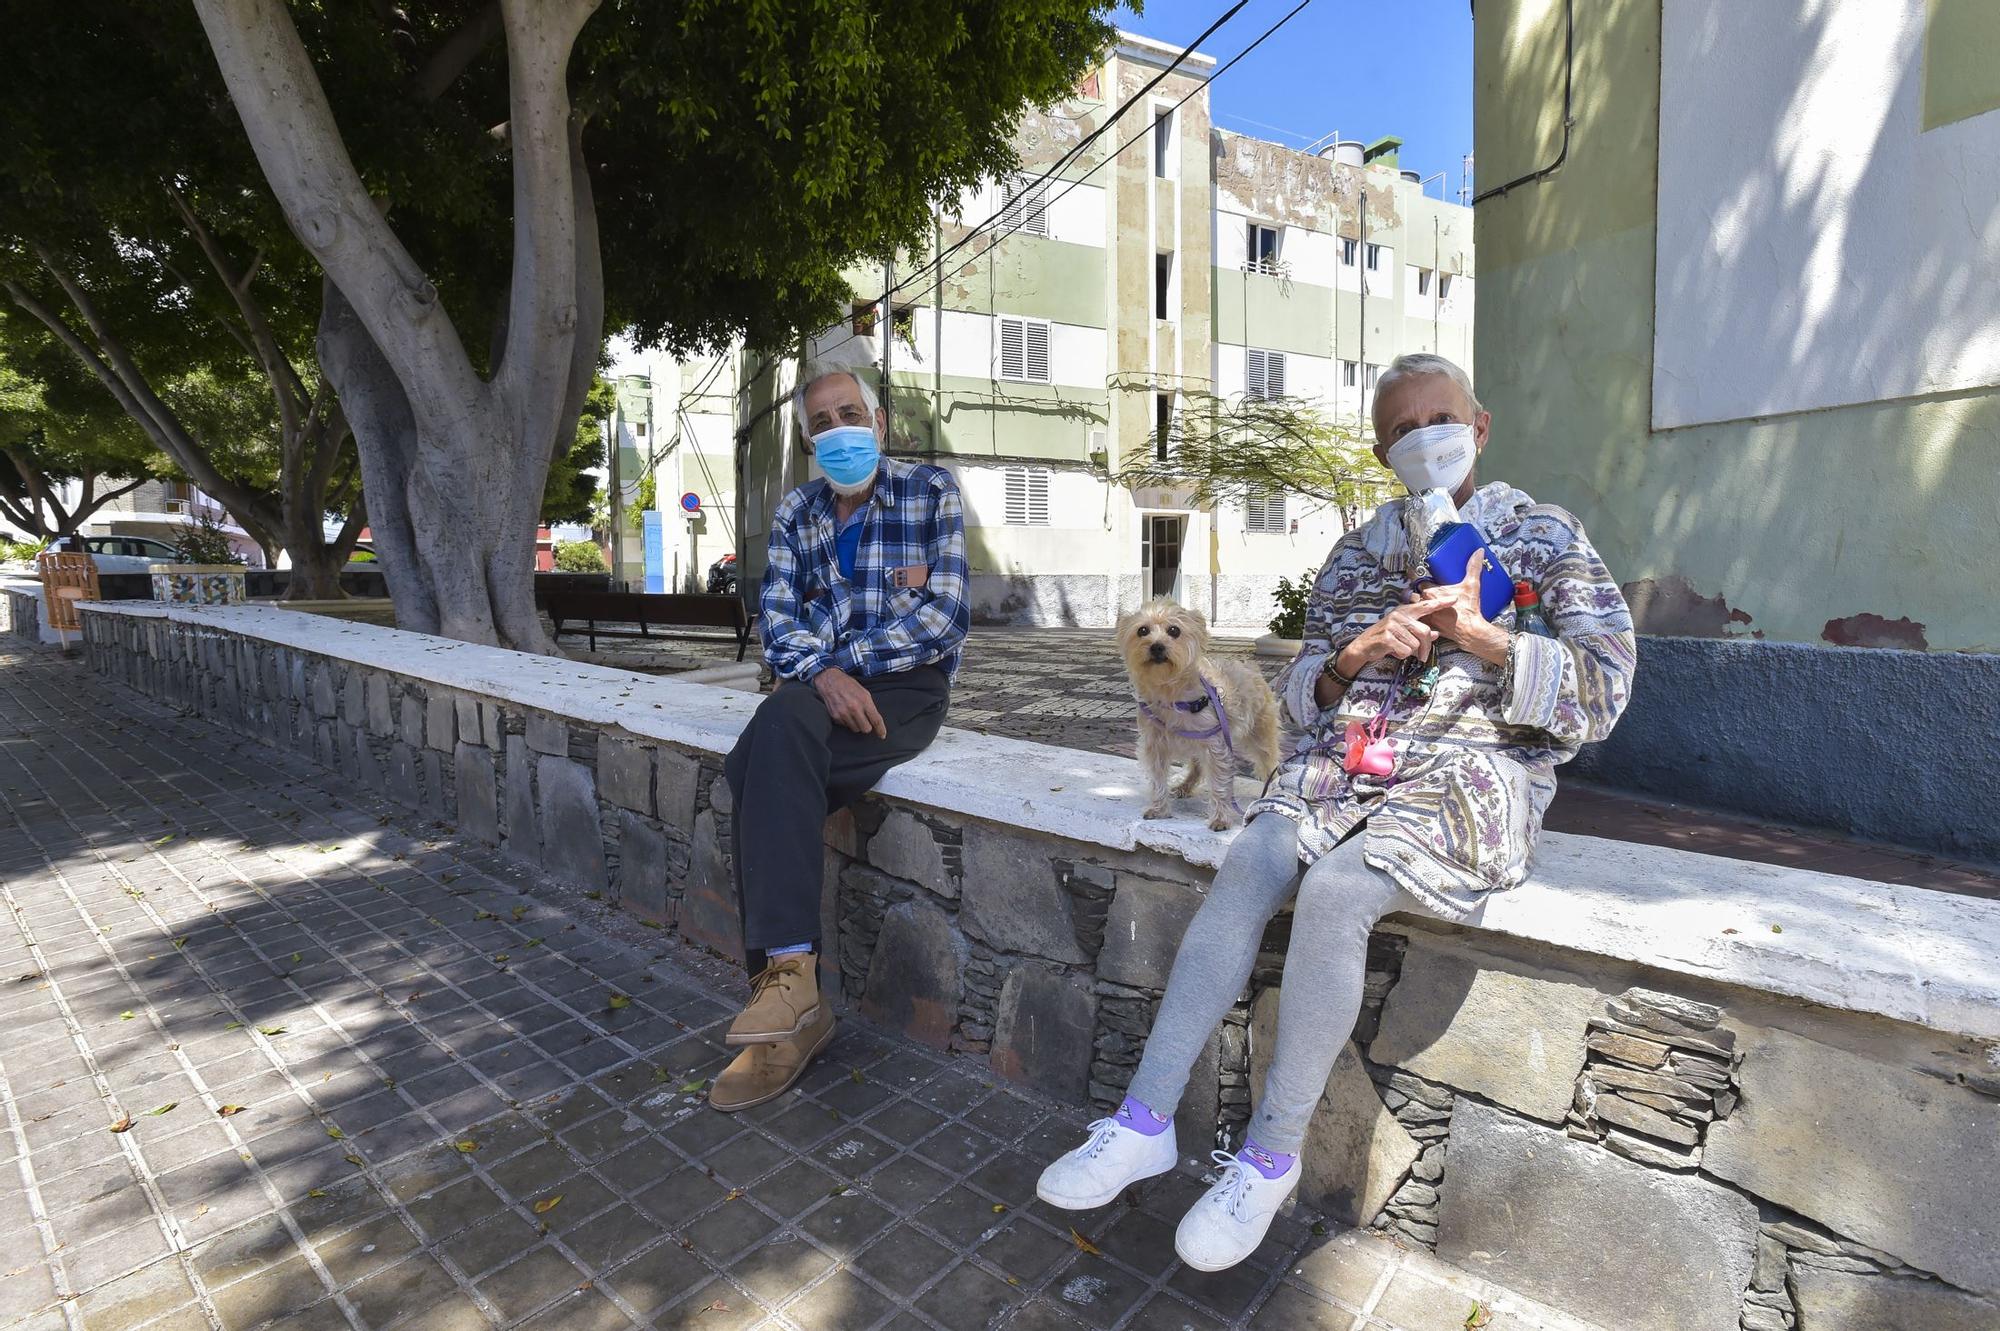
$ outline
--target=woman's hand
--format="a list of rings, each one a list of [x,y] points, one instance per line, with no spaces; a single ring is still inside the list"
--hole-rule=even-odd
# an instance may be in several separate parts
[[[1424,600],[1418,599],[1390,610],[1343,648],[1335,662],[1335,669],[1345,677],[1352,678],[1369,666],[1385,659],[1400,659],[1424,656],[1440,635],[1440,631],[1423,620],[1430,608]]]
[[[1451,640],[1467,651],[1493,664],[1503,664],[1508,660],[1511,648],[1511,635],[1508,630],[1487,619],[1481,607],[1481,581],[1487,566],[1486,554],[1477,550],[1468,562],[1465,577],[1459,583],[1429,588],[1401,609],[1416,611],[1420,619],[1440,636]]]

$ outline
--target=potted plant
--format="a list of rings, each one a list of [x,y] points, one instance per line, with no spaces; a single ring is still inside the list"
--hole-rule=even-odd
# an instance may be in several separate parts
[[[1301,648],[1307,608],[1318,571],[1310,568],[1297,583],[1282,575],[1272,596],[1278,613],[1269,622],[1270,633],[1258,639],[1255,648],[1257,655],[1279,657],[1294,657]]]
[[[174,563],[150,565],[153,600],[184,604],[215,605],[243,604],[248,598],[244,562],[214,519],[203,513],[181,528],[175,542],[176,558]]]

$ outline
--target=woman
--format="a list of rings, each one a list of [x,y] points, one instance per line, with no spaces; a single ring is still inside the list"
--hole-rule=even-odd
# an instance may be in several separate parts
[[[1129,1184],[1170,1170],[1178,1157],[1171,1120],[1195,1059],[1246,983],[1268,920],[1296,897],[1273,1060],[1242,1150],[1214,1153],[1220,1177],[1180,1223],[1175,1247],[1186,1264],[1209,1272],[1235,1265],[1254,1250],[1300,1177],[1299,1155],[1310,1117],[1359,1012],[1368,934],[1381,916],[1398,911],[1464,921],[1488,895],[1524,880],[1558,765],[1609,732],[1626,702],[1636,661],[1631,619],[1620,591],[1572,515],[1499,482],[1477,488],[1473,472],[1491,425],[1462,369],[1440,356],[1401,356],[1378,381],[1374,407],[1375,453],[1414,494],[1442,489],[1485,538],[1504,568],[1472,567],[1456,586],[1419,587],[1424,562],[1406,527],[1422,506],[1395,499],[1335,546],[1314,587],[1302,651],[1277,682],[1285,707],[1305,733],[1252,808],[1181,944],[1145,1054],[1120,1108],[1042,1174],[1038,1195],[1055,1206],[1085,1210],[1106,1204]],[[1529,582],[1538,593],[1554,637],[1513,631],[1511,615],[1492,623],[1479,612],[1480,584],[1493,576]],[[1372,723],[1390,744],[1348,770],[1349,722]]]

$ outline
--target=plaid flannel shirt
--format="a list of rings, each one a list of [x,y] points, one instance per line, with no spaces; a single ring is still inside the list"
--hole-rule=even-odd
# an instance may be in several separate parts
[[[956,482],[943,467],[901,461],[882,457],[875,486],[863,509],[863,529],[852,582],[840,574],[836,553],[835,495],[823,478],[791,490],[774,515],[761,591],[760,631],[766,659],[780,678],[808,681],[831,666],[858,677],[878,676],[936,663],[954,680],[970,618],[962,502]],[[923,587],[897,588],[891,583],[897,568],[927,565],[928,579]]]

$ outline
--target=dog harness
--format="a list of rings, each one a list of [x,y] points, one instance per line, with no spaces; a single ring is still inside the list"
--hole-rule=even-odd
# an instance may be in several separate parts
[[[1241,809],[1234,795],[1236,756],[1225,710],[1213,685],[1204,677],[1201,681],[1204,692],[1203,698],[1177,702],[1171,704],[1176,712],[1191,714],[1207,710],[1215,717],[1215,723],[1206,729],[1197,730],[1176,728],[1163,719],[1142,699],[1137,700],[1140,711],[1149,721],[1178,738],[1213,742],[1218,736],[1229,763],[1230,803],[1232,810],[1240,814]]]

